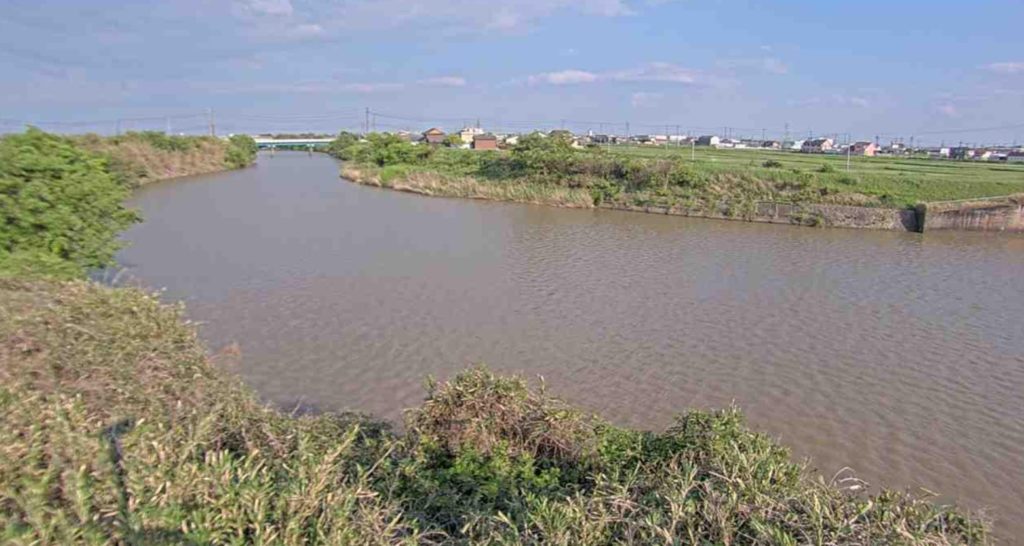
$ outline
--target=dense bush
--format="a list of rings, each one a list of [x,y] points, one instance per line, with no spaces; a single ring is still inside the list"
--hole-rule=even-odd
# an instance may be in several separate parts
[[[522,378],[496,376],[484,369],[473,369],[431,388],[424,404],[408,413],[405,437],[379,423],[353,415],[290,416],[263,407],[240,384],[210,366],[192,328],[182,324],[179,309],[163,307],[141,292],[76,282],[62,285],[0,281],[0,350],[0,420],[0,541],[15,544],[588,544],[978,544],[987,542],[986,527],[968,514],[888,491],[869,497],[810,476],[775,442],[746,428],[738,411],[684,413],[666,432],[641,432],[613,426],[532,389]],[[230,364],[231,354],[217,359]]]
[[[234,135],[229,138],[228,147],[225,153],[225,162],[227,167],[235,169],[247,167],[255,161],[258,150],[258,146],[253,138],[246,135]]]
[[[136,213],[124,207],[123,203],[130,191],[109,173],[105,161],[79,148],[68,139],[31,128],[22,134],[10,135],[0,139],[0,269],[8,274],[30,271],[37,268],[44,273],[63,275],[82,273],[88,268],[109,265],[119,245],[117,235],[124,229],[138,220]]]

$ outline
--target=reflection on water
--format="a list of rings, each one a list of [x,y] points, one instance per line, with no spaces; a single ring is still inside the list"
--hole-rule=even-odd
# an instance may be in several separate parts
[[[397,420],[401,409],[419,403],[427,374],[443,378],[472,363],[545,377],[551,391],[616,422],[642,428],[661,428],[683,409],[739,404],[755,428],[776,436],[828,476],[847,464],[875,485],[928,487],[974,506],[990,506],[1004,536],[1024,535],[1024,276],[1024,238],[965,233],[920,234],[811,229],[605,211],[587,211],[421,197],[354,185],[338,180],[336,162],[323,156],[279,153],[250,170],[156,184],[139,191],[135,201],[147,220],[127,235],[131,245],[119,257],[135,278],[186,303],[213,349],[237,341],[244,355],[241,374],[265,399],[281,405],[360,410]]]

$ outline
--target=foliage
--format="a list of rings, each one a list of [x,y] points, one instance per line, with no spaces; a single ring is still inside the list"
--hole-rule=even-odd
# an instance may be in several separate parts
[[[451,148],[458,148],[464,145],[461,135],[457,134],[450,134],[445,136],[444,141],[444,146]]]
[[[354,149],[359,143],[359,136],[343,130],[329,145],[327,149],[327,153],[340,159],[345,160],[349,160],[353,159],[352,153]]]
[[[0,419],[0,536],[4,543],[95,544],[625,544],[987,544],[987,528],[970,514],[892,492],[864,496],[811,476],[771,439],[748,430],[737,410],[684,413],[670,429],[660,433],[626,430],[575,410],[516,377],[500,377],[481,367],[431,387],[424,405],[408,412],[406,436],[394,435],[386,426],[356,415],[290,416],[264,407],[239,383],[212,367],[192,327],[181,322],[181,308],[166,308],[138,290],[105,288],[89,283],[0,282]],[[216,361],[229,366],[232,355],[219,355]]]
[[[82,274],[87,268],[100,267],[109,264],[119,246],[116,235],[139,219],[136,214],[122,205],[130,191],[107,172],[105,161],[75,146],[70,140],[31,128],[22,134],[10,135],[0,139],[0,258],[6,263],[0,269],[11,271],[26,271],[38,264],[41,272],[67,276],[72,270]]]
[[[615,146],[608,148],[576,150],[566,133],[524,135],[510,153],[485,153],[454,149],[438,149],[411,162],[419,172],[430,171],[446,177],[471,177],[483,184],[502,186],[513,182],[532,185],[537,193],[559,188],[587,190],[595,204],[639,204],[672,207],[684,202],[689,209],[711,210],[749,208],[761,200],[802,204],[816,203],[876,207],[911,207],[921,202],[1024,193],[1024,173],[1019,169],[975,163],[879,157],[852,157],[850,172],[846,172],[846,157],[773,151],[702,148],[691,151],[671,147],[641,146]],[[354,158],[364,166],[371,163]]]
[[[93,134],[70,137],[76,144],[84,149],[106,158],[108,171],[124,185],[134,188],[157,180],[222,171],[227,168],[241,168],[252,163],[256,156],[255,142],[250,137],[239,135],[227,141],[210,136],[192,136],[166,135],[161,132],[147,131],[143,132],[131,132],[108,138]]]
[[[244,168],[250,165],[255,161],[258,151],[258,147],[254,139],[247,135],[238,134],[230,137],[228,143],[228,147],[225,153],[225,162],[228,167],[234,169]]]

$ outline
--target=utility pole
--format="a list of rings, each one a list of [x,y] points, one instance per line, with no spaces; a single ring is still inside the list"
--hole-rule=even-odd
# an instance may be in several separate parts
[[[784,142],[788,141],[790,139],[789,130],[789,124],[787,121],[785,124],[785,131]]]
[[[213,112],[211,108],[208,108],[207,111],[208,124],[210,136],[216,136],[215,130],[215,126]]]
[[[851,153],[852,146],[851,146],[848,142],[846,147],[847,149],[847,160],[846,171],[848,172],[850,171]]]
[[[166,117],[165,118],[165,135],[166,133],[169,137],[171,133],[171,128],[170,117],[168,116]]]
[[[370,123],[369,119],[370,115],[370,110],[367,106],[365,109],[364,133],[364,135],[368,133],[369,133]]]
[[[695,161],[695,140],[691,140],[691,161]]]

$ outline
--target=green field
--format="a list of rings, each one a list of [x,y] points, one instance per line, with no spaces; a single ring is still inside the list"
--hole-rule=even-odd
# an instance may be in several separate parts
[[[613,155],[654,159],[680,159],[710,171],[763,172],[765,162],[773,160],[782,164],[781,170],[820,174],[823,165],[828,165],[837,173],[848,175],[852,180],[845,178],[844,189],[874,196],[891,196],[886,200],[899,205],[911,205],[921,202],[927,202],[1001,196],[1024,192],[1024,164],[1012,164],[899,157],[850,157],[847,172],[847,156],[841,155],[807,154],[795,152],[751,149],[718,149],[706,147],[640,146],[615,146],[601,149]]]

